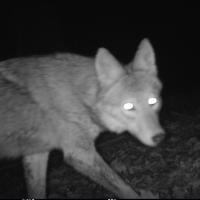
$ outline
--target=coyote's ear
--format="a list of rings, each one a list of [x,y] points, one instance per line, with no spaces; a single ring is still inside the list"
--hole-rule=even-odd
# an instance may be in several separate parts
[[[99,48],[95,60],[95,66],[97,74],[99,80],[102,85],[109,85],[116,81],[124,72],[123,69],[120,64],[109,51],[103,48]]]
[[[136,53],[133,63],[133,69],[136,70],[143,70],[147,72],[148,73],[153,74],[157,74],[157,70],[155,62],[155,56],[154,51],[148,39],[143,39],[140,44]]]

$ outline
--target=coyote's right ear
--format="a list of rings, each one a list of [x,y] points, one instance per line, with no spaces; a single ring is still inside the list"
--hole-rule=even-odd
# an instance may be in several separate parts
[[[100,48],[97,53],[95,60],[95,66],[97,73],[98,78],[100,82],[103,86],[108,86],[112,84],[114,82],[124,73],[123,69],[120,65],[119,63],[109,51],[103,48]]]
[[[136,53],[133,64],[133,69],[136,70],[142,70],[148,72],[146,73],[157,75],[157,70],[155,62],[155,54],[153,48],[150,43],[148,39],[143,39],[140,44]]]

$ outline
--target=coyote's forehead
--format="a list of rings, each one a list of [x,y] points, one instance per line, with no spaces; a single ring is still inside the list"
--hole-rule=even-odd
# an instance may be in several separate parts
[[[140,74],[140,76],[136,75],[131,75],[125,76],[121,79],[114,83],[104,94],[104,99],[105,101],[109,101],[109,105],[112,101],[112,104],[117,104],[127,100],[136,99],[140,98],[144,99],[144,100],[150,96],[157,96],[162,86],[158,79],[151,77],[145,76],[145,74]]]
[[[122,79],[119,82],[117,87],[121,87],[121,91],[132,92],[148,92],[155,93],[159,92],[162,88],[162,85],[158,78],[145,72],[141,72],[137,71],[127,75]]]

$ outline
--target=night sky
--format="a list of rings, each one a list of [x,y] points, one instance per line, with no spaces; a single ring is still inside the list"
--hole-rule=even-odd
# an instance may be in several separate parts
[[[192,91],[199,91],[200,79],[200,52],[199,48],[200,42],[200,6],[196,3],[183,2],[180,4],[167,3],[162,1],[158,4],[146,3],[146,1],[139,4],[135,1],[115,3],[109,3],[105,1],[85,1],[73,1],[74,3],[67,1],[0,1],[0,22],[1,26],[0,37],[0,60],[21,56],[44,55],[59,52],[71,52],[88,56],[95,56],[96,52],[99,47],[105,47],[121,62],[126,64],[132,61],[136,50],[141,40],[145,37],[149,39],[155,51],[159,74],[164,85],[164,92],[169,95],[177,93]]]

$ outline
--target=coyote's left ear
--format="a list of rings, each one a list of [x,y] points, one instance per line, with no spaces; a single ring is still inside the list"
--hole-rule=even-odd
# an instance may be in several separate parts
[[[142,70],[147,72],[148,73],[153,74],[157,74],[157,70],[155,60],[155,54],[153,49],[148,39],[143,39],[140,44],[136,53],[133,63],[133,69],[136,70]]]
[[[114,82],[119,79],[122,74],[124,74],[124,71],[120,64],[110,52],[104,48],[99,48],[95,60],[95,66],[97,74],[98,79],[100,82],[102,86],[108,86],[112,84]]]

